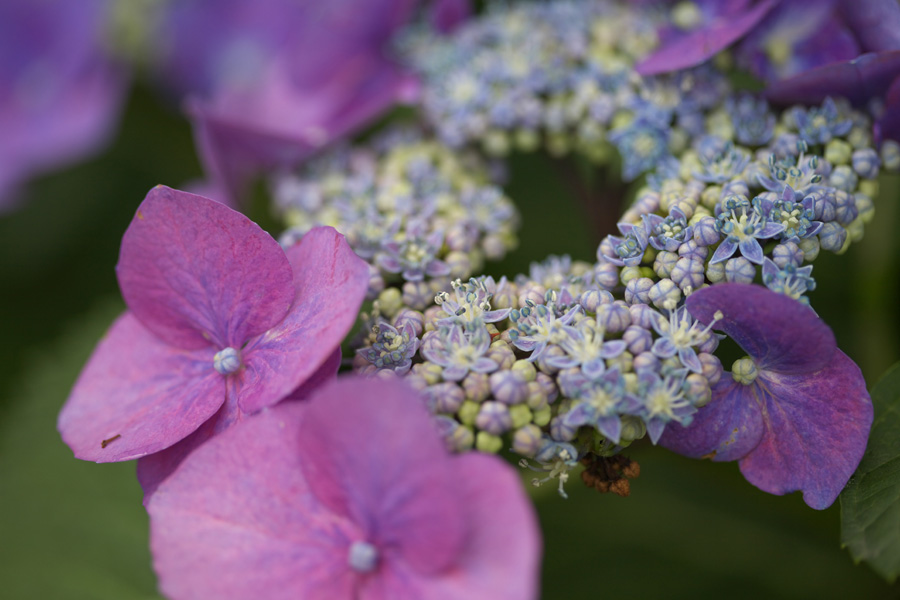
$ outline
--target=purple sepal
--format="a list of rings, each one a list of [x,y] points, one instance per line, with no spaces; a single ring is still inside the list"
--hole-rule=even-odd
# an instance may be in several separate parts
[[[635,70],[640,74],[645,76],[689,68],[701,64],[742,37],[759,23],[777,3],[773,0],[764,0],[742,13],[721,15],[700,29],[669,41],[651,55],[637,64]]]
[[[872,404],[859,368],[835,346],[833,335],[810,308],[790,298],[753,285],[723,284],[697,291],[687,299],[688,309],[696,319],[708,322],[715,311],[721,310],[725,316],[715,326],[729,334],[752,357],[759,371],[755,380],[746,386],[724,377],[713,389],[713,400],[696,414],[692,425],[684,429],[670,428],[662,438],[662,445],[689,456],[700,457],[715,453],[714,460],[740,460],[740,468],[747,480],[768,493],[779,494],[802,490],[806,504],[820,510],[832,504],[862,458],[873,416]]]
[[[771,369],[780,373],[795,374],[817,371],[827,364],[836,348],[834,336],[828,326],[807,306],[786,296],[775,293],[761,286],[735,283],[721,283],[695,292],[686,299],[687,310],[698,321],[707,324],[713,320],[716,311],[721,310],[724,317],[716,323],[715,329],[723,331],[752,357],[759,369]]]
[[[769,101],[779,104],[789,104],[798,103],[810,105],[819,104],[828,96],[843,96],[856,106],[864,105],[869,99],[883,96],[893,81],[900,73],[900,49],[881,52],[864,54],[852,60],[820,66],[783,80],[772,83],[766,88],[765,95]]]

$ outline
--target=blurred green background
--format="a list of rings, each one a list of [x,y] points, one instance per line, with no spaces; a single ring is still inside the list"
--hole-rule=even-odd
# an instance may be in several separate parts
[[[177,187],[201,175],[188,125],[176,107],[166,107],[148,91],[138,88],[132,95],[116,140],[108,151],[93,160],[34,182],[20,211],[0,217],[0,329],[3,339],[0,383],[0,597],[10,599],[158,599],[147,544],[147,521],[132,464],[96,465],[74,460],[55,432],[55,417],[80,369],[108,324],[123,308],[114,276],[120,238],[144,194],[157,182]],[[746,484],[735,465],[687,460],[644,444],[630,453],[643,467],[629,498],[596,494],[573,479],[568,486],[570,500],[559,499],[552,486],[535,491],[545,539],[543,599],[591,597],[682,598],[725,596],[732,598],[898,598],[900,583],[889,587],[865,565],[857,566],[839,545],[839,506],[820,512],[807,508],[798,494],[774,498]],[[842,256],[820,256],[813,271],[819,286],[812,296],[816,310],[834,328],[840,347],[860,364],[870,385],[898,358],[897,326],[898,280],[897,244],[899,177],[884,178],[876,220],[868,227],[866,239]],[[513,275],[551,253],[593,260],[592,232],[559,173],[540,155],[514,157],[509,195],[520,205],[524,217],[520,249],[490,272]]]

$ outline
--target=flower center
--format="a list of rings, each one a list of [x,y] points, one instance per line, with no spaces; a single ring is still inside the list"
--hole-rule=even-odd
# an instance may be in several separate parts
[[[750,385],[757,378],[759,371],[752,359],[749,356],[736,360],[732,367],[732,376],[735,381],[744,385]]]
[[[231,347],[227,347],[214,355],[214,368],[219,373],[226,376],[232,374],[240,368],[241,364],[241,360],[239,351]]]
[[[359,573],[368,573],[374,570],[378,564],[379,554],[377,548],[371,543],[363,541],[356,541],[351,544],[348,553],[348,565],[355,571]]]

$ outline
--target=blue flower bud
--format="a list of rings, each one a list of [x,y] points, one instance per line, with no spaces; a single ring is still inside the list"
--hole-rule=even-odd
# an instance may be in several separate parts
[[[738,257],[727,260],[725,264],[725,278],[727,282],[744,283],[748,284],[753,282],[756,274],[755,266],[748,260],[742,257]]]
[[[829,222],[824,224],[818,235],[819,243],[822,249],[828,250],[834,252],[840,251],[846,241],[847,235],[846,229],[836,222]]]

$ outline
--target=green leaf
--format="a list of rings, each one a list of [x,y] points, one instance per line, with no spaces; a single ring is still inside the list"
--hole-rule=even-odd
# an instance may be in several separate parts
[[[842,543],[849,549],[855,560],[868,562],[875,571],[890,582],[894,582],[900,572],[900,441],[900,363],[896,363],[872,390],[875,416],[866,452],[856,472],[841,495],[842,531]]]

